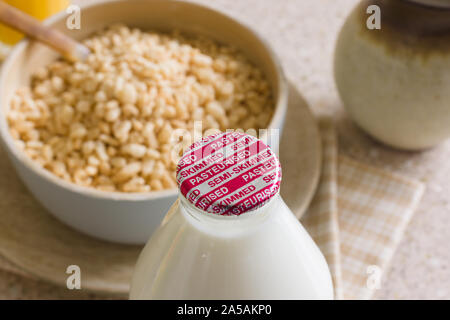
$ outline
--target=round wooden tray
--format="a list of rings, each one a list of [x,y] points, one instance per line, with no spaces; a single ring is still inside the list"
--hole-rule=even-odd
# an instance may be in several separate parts
[[[121,245],[104,242],[84,235],[64,225],[47,213],[28,192],[17,176],[4,151],[0,149],[0,267],[24,275],[52,282],[65,287],[67,279],[66,269],[70,265],[78,265],[81,270],[81,285],[83,289],[104,293],[124,296],[128,294],[132,272],[141,247]],[[288,112],[280,146],[280,155],[283,171],[283,180],[281,188],[281,194],[288,205],[297,216],[301,217],[311,200],[319,180],[321,160],[321,143],[317,124],[306,103],[297,90],[291,85]]]

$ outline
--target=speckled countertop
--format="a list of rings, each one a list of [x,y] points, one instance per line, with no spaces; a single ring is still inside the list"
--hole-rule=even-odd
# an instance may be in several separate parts
[[[335,88],[332,75],[332,59],[335,40],[340,27],[348,13],[359,0],[197,0],[219,9],[247,23],[264,35],[280,57],[288,75],[302,92],[316,115],[331,114],[335,116],[339,124],[341,151],[354,158],[373,165],[419,179],[427,184],[427,190],[419,208],[415,214],[395,255],[390,268],[383,277],[383,283],[376,297],[383,299],[450,299],[450,233],[448,229],[450,225],[450,151],[450,141],[432,150],[420,153],[400,152],[383,146],[373,141],[352,125],[345,115]],[[37,281],[25,279],[5,272],[0,272],[0,299],[35,298],[45,299],[104,298],[84,292],[75,292]]]

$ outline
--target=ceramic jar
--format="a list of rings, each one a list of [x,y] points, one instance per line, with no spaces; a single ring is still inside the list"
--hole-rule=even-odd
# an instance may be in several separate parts
[[[450,1],[446,0],[431,1],[419,0],[363,0],[353,11],[346,21],[338,38],[335,54],[335,78],[338,90],[346,109],[358,126],[377,139],[389,145],[403,149],[418,150],[434,146],[450,136]],[[370,15],[366,9],[371,5],[376,5],[380,8],[381,18],[381,29],[369,29],[366,22]]]

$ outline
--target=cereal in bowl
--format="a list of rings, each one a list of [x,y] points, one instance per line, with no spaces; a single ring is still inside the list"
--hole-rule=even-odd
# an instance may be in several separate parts
[[[83,41],[93,51],[87,61],[74,63],[60,60],[38,70],[33,77],[31,86],[19,89],[12,99],[7,117],[11,135],[19,148],[40,165],[62,179],[80,185],[106,191],[133,192],[145,192],[176,188],[175,176],[176,164],[171,156],[174,132],[179,129],[193,131],[195,121],[201,121],[202,126],[200,134],[207,130],[254,129],[266,128],[273,114],[274,104],[270,86],[261,71],[250,63],[238,50],[201,37],[191,38],[176,33],[170,34],[147,32],[117,24]]]

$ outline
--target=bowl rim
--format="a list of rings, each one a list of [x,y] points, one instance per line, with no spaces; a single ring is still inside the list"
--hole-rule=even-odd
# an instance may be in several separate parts
[[[158,191],[128,193],[116,191],[106,191],[100,190],[90,187],[81,186],[74,183],[63,180],[39,165],[25,154],[26,153],[17,147],[13,138],[9,132],[9,127],[4,107],[0,100],[0,140],[3,146],[16,160],[34,173],[48,182],[66,190],[91,198],[126,201],[142,201],[177,196],[178,194],[178,188],[169,189]],[[278,85],[278,96],[275,102],[275,107],[274,112],[267,129],[274,129],[272,124],[277,123],[283,124],[284,116],[287,108],[288,90],[288,83],[280,61],[273,49],[259,33],[245,23],[223,12],[203,4],[194,3],[184,0],[165,0],[165,2],[179,3],[190,6],[198,9],[210,11],[227,19],[245,29],[259,42],[261,43],[264,49],[269,55],[276,70],[276,74]],[[3,88],[2,84],[7,76],[7,71],[18,53],[26,49],[31,43],[29,38],[25,38],[14,46],[12,50],[0,68],[0,98],[3,94]],[[129,2],[126,0],[98,0],[93,2],[81,4],[79,7],[84,10],[113,3],[124,3]],[[61,11],[42,22],[46,25],[51,25],[66,17],[65,11]]]

